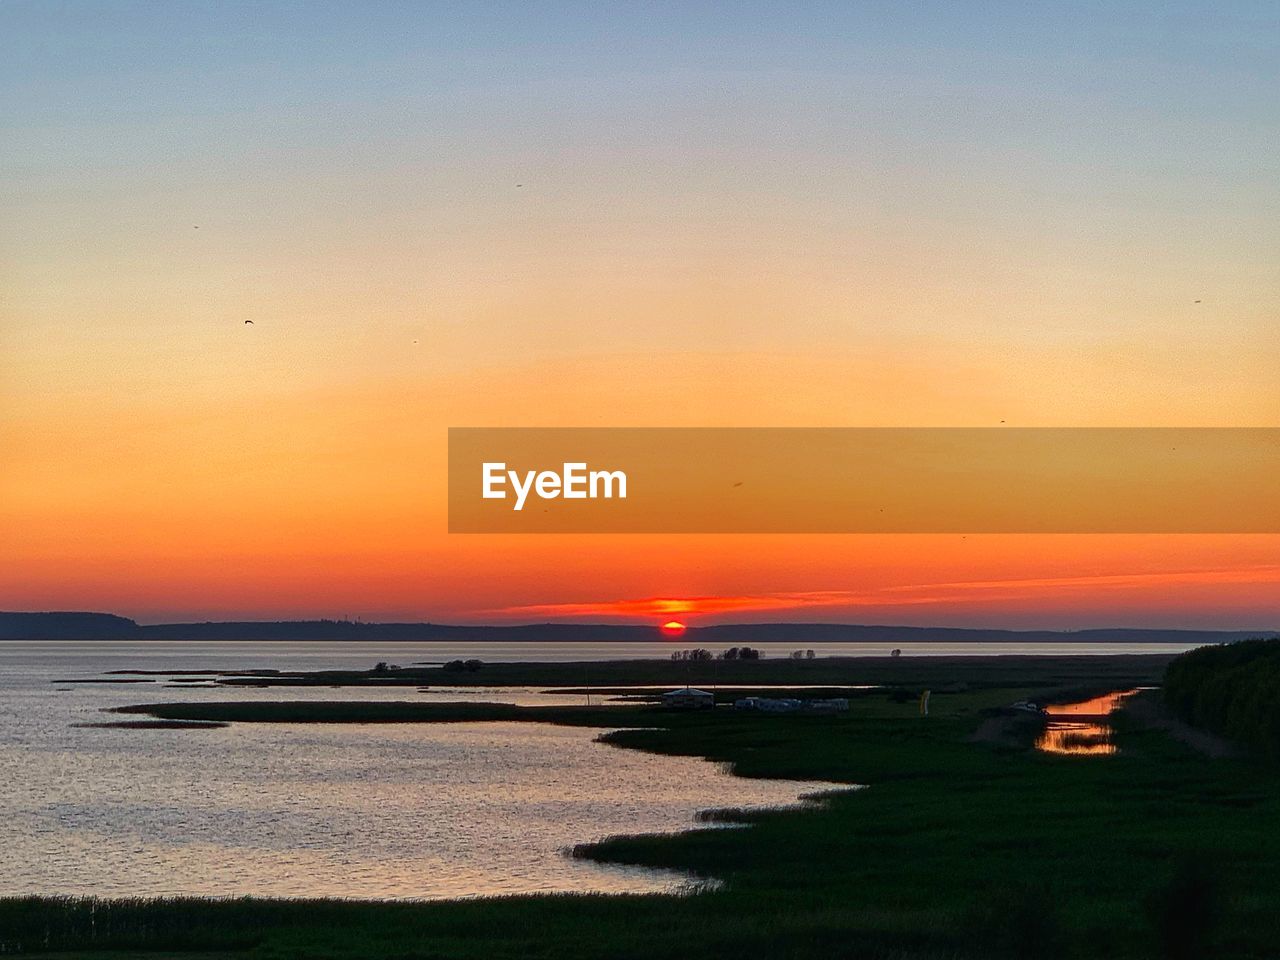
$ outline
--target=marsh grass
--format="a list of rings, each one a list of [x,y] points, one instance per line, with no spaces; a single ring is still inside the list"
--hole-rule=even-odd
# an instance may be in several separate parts
[[[119,950],[274,958],[619,958],[758,957],[920,960],[1010,958],[1182,960],[1189,944],[1201,957],[1252,960],[1276,956],[1280,933],[1280,781],[1273,767],[1244,760],[1209,760],[1117,713],[1113,728],[1122,753],[1103,761],[1038,754],[1026,743],[997,745],[970,741],[983,711],[1036,690],[1019,688],[936,695],[931,718],[886,697],[861,698],[847,715],[759,717],[726,710],[682,713],[649,708],[509,708],[493,705],[358,703],[164,705],[150,712],[175,719],[416,722],[512,718],[608,727],[603,739],[618,747],[709,758],[742,775],[869,785],[866,790],[834,791],[794,809],[719,811],[708,824],[679,835],[619,837],[575,848],[575,855],[604,861],[675,869],[725,882],[722,888],[695,896],[556,896],[427,903],[166,900],[99,903],[56,899],[0,900],[0,938],[7,953],[52,950],[106,957]]]
[[[218,729],[228,727],[229,723],[221,721],[151,719],[153,720],[130,720],[74,723],[70,726],[80,728],[117,729]]]
[[[209,671],[221,684],[263,686],[535,686],[551,689],[622,695],[636,693],[633,687],[646,687],[659,692],[679,686],[719,687],[812,685],[843,689],[865,685],[894,686],[911,698],[926,688],[1005,688],[1027,685],[1059,689],[1095,687],[1099,692],[1157,682],[1172,656],[1163,654],[1053,657],[1013,654],[996,656],[819,657],[811,661],[777,658],[749,661],[610,660],[606,661],[486,663],[473,672],[445,670],[442,666],[414,665],[385,670],[297,671],[259,671],[251,675],[234,671]]]
[[[1060,735],[1060,742],[1064,747],[1083,748],[1106,747],[1113,745],[1113,737],[1108,733],[1080,732],[1067,730]]]

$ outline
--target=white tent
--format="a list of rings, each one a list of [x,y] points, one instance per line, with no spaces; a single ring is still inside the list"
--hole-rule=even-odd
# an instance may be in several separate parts
[[[714,706],[715,699],[713,693],[690,687],[686,687],[667,692],[662,695],[662,702],[664,706],[687,709],[710,708]]]

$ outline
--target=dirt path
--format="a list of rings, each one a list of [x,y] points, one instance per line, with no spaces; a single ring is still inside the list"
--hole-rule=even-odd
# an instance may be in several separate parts
[[[1241,756],[1242,752],[1238,746],[1223,738],[1185,723],[1173,715],[1157,694],[1148,693],[1130,698],[1122,708],[1125,714],[1144,728],[1164,731],[1175,739],[1201,754],[1214,758],[1229,758]]]

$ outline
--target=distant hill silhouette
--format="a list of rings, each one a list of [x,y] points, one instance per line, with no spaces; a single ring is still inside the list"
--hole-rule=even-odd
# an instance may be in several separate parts
[[[483,641],[529,641],[652,640],[657,637],[656,628],[647,626],[560,624],[511,625],[489,626],[449,625],[413,622],[401,623],[373,623],[327,620],[310,621],[214,622],[148,625],[140,628],[142,638],[168,639],[321,640],[378,641],[470,640]]]
[[[262,640],[421,641],[553,642],[650,641],[661,639],[655,626],[638,625],[553,623],[513,625],[455,625],[424,623],[370,623],[330,620],[208,622],[141,625],[129,619],[100,612],[0,613],[0,639]],[[916,642],[1057,642],[1128,643],[1145,642],[1214,643],[1276,635],[1276,631],[1228,631],[1114,628],[1069,631],[988,629],[811,623],[753,623],[691,627],[673,646],[725,646],[762,643],[784,643],[802,646],[832,642],[861,642],[893,645]]]
[[[0,612],[0,639],[115,639],[138,638],[140,626],[133,620],[109,614],[88,612],[19,613]]]

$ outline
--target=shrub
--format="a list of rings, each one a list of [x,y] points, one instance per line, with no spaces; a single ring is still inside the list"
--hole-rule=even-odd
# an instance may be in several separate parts
[[[1166,669],[1163,687],[1165,700],[1173,711],[1184,720],[1236,741],[1267,757],[1280,759],[1280,639],[1260,639],[1195,649],[1174,659]]]

